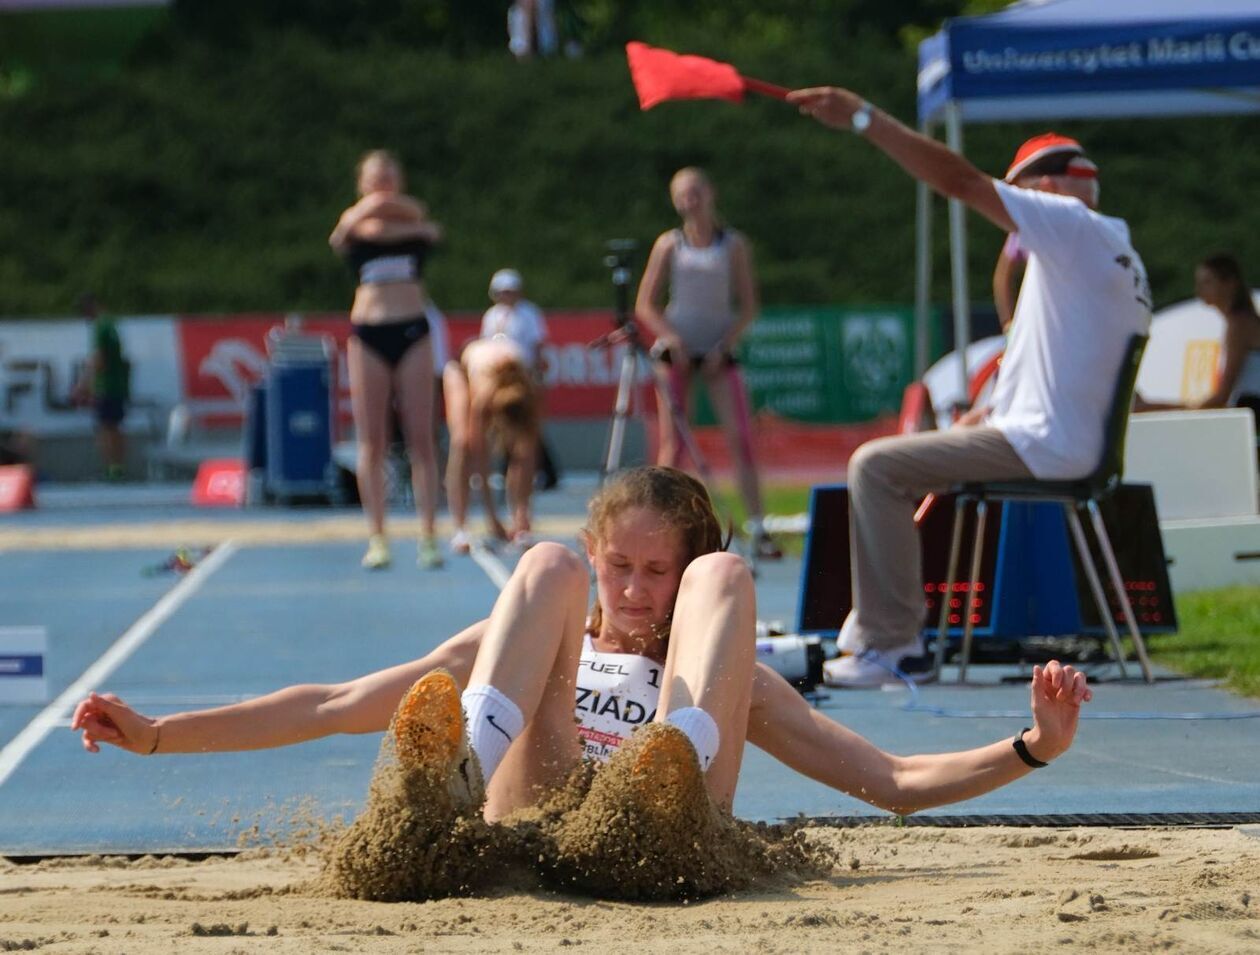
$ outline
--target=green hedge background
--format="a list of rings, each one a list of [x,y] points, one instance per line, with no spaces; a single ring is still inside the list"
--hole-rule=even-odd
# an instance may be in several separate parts
[[[611,305],[604,241],[625,235],[646,243],[676,221],[665,190],[672,171],[689,163],[707,167],[718,187],[721,212],[754,243],[764,299],[769,304],[909,302],[913,294],[913,186],[909,179],[861,139],[820,128],[777,101],[671,103],[642,114],[634,98],[620,45],[627,37],[734,62],[746,73],[788,86],[830,83],[851,86],[907,121],[914,121],[914,39],[966,5],[956,2],[784,1],[768,12],[749,2],[593,0],[563,4],[566,22],[582,22],[583,56],[517,63],[506,51],[502,3],[450,0],[177,2],[170,16],[116,67],[89,75],[49,67],[0,98],[0,316],[69,314],[78,292],[90,288],[118,312],[342,309],[348,305],[352,282],[324,241],[340,210],[353,200],[352,165],[366,148],[386,145],[402,154],[412,189],[448,229],[448,241],[428,269],[431,291],[445,309],[481,308],[490,272],[508,264],[524,271],[530,296],[548,307]],[[1160,305],[1190,296],[1192,262],[1209,251],[1232,249],[1260,276],[1260,236],[1249,207],[1258,171],[1254,117],[1053,124],[1084,141],[1101,167],[1104,209],[1129,219]],[[1001,174],[1015,146],[1044,124],[968,127],[965,151],[981,168]],[[969,228],[973,298],[983,302],[1002,235],[973,216]],[[944,205],[937,202],[935,300],[948,301]]]

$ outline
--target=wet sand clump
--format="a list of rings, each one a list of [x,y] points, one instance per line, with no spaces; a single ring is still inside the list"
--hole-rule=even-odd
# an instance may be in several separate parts
[[[523,847],[528,847],[547,879],[571,891],[606,899],[641,900],[696,899],[741,889],[775,876],[816,877],[834,868],[833,855],[786,828],[757,826],[739,822],[712,805],[693,748],[680,731],[667,724],[651,724],[639,730],[597,774],[574,774],[567,787],[531,814],[513,818]]]
[[[484,798],[480,767],[466,745],[458,688],[448,673],[439,669],[419,679],[400,703],[383,742],[364,811],[327,851],[319,888],[335,896],[378,901],[415,901],[466,894],[480,884],[489,870],[491,841],[482,813]]]
[[[471,893],[484,882],[490,865],[487,853],[492,843],[478,803],[459,805],[449,796],[444,775],[430,767],[402,767],[392,755],[391,739],[387,737],[375,771],[365,811],[325,850],[323,871],[315,889],[332,896],[378,901],[418,901]]]

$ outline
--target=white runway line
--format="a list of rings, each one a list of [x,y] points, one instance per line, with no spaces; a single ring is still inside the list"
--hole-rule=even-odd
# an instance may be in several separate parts
[[[219,545],[140,618],[86,670],[51,703],[32,720],[10,743],[0,750],[0,787],[4,784],[28,755],[59,725],[65,725],[78,701],[93,689],[98,689],[127,658],[131,655],[221,566],[236,552],[237,547],[231,540]]]
[[[473,559],[487,574],[500,591],[506,586],[511,574],[504,562],[490,549],[480,544],[476,544],[470,549],[470,554]]]

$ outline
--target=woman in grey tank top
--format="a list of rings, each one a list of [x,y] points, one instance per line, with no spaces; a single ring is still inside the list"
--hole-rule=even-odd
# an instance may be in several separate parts
[[[759,557],[778,558],[782,554],[762,526],[764,511],[752,447],[750,417],[746,389],[734,355],[740,337],[756,317],[758,298],[750,249],[741,233],[721,225],[716,210],[714,189],[706,174],[696,167],[680,169],[670,181],[670,198],[682,221],[681,227],[664,232],[654,243],[636,298],[636,316],[657,338],[651,355],[667,367],[672,400],[687,415],[692,375],[698,375],[704,383],[737,467],[738,482]],[[682,464],[682,449],[668,405],[658,399],[660,441],[658,464],[677,467]],[[668,285],[668,304],[661,305]]]

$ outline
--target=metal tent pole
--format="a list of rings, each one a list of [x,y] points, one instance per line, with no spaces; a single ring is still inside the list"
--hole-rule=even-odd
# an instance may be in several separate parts
[[[929,365],[931,351],[930,316],[932,269],[931,235],[932,229],[932,193],[927,184],[916,180],[916,244],[915,267],[915,377],[921,380]],[[920,123],[920,132],[927,137],[933,136],[931,122]]]
[[[966,403],[969,386],[969,376],[966,359],[966,348],[971,338],[968,283],[967,278],[966,207],[959,199],[949,199],[952,293],[955,348],[959,358],[959,372],[962,403]],[[957,101],[951,100],[945,105],[946,143],[952,151],[961,154],[963,150],[961,109]]]

